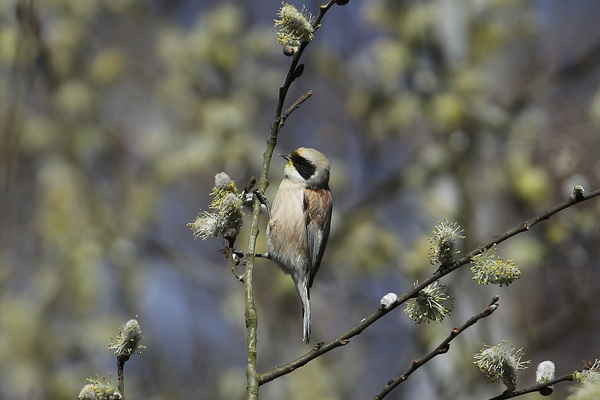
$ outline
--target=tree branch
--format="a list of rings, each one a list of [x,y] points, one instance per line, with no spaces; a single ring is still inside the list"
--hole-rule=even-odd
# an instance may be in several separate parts
[[[246,369],[247,385],[247,400],[258,400],[259,376],[256,369],[257,351],[257,333],[258,317],[254,300],[253,289],[253,275],[256,243],[259,232],[259,222],[261,207],[260,201],[255,201],[248,243],[247,262],[243,280],[245,287],[245,317],[247,329],[247,365]],[[302,42],[298,49],[294,54],[291,64],[284,83],[280,89],[273,122],[267,144],[266,150],[263,156],[263,165],[258,183],[258,191],[263,194],[268,185],[268,174],[272,158],[277,141],[279,131],[283,127],[285,120],[309,95],[299,100],[290,107],[282,118],[282,111],[289,88],[296,78],[300,76],[301,72],[298,68],[298,63],[305,49],[309,42]],[[325,5],[320,7],[319,13],[313,22],[313,27],[318,27],[321,20],[329,8],[334,4],[336,0],[331,0]]]
[[[119,392],[121,395],[121,400],[125,400],[124,387],[124,367],[125,363],[129,360],[130,356],[129,354],[125,354],[117,356],[117,388]]]
[[[419,360],[413,360],[412,364],[404,374],[389,381],[381,393],[374,397],[374,400],[381,400],[386,396],[394,389],[402,383],[407,380],[410,375],[419,368],[438,355],[446,353],[450,347],[450,342],[466,329],[473,325],[481,319],[490,316],[498,306],[496,304],[498,300],[498,296],[494,296],[490,304],[478,314],[468,319],[463,325],[458,328],[454,328],[446,339],[445,339],[432,351],[423,358]]]
[[[284,126],[285,122],[292,112],[296,110],[302,103],[312,96],[313,92],[311,89],[310,91],[309,91],[303,95],[286,110],[281,117],[279,121],[279,129],[280,129]]]
[[[579,371],[581,371],[581,369],[564,375],[549,381],[542,384],[535,385],[531,387],[524,389],[513,391],[512,392],[507,390],[501,394],[490,399],[491,400],[498,400],[507,399],[520,396],[529,393],[538,392],[555,384],[560,382],[567,381],[574,381],[574,374]]]
[[[451,264],[446,266],[441,266],[429,277],[406,292],[387,308],[379,308],[372,314],[362,320],[352,328],[329,342],[317,344],[311,351],[281,367],[277,367],[273,370],[260,375],[258,381],[259,385],[269,382],[281,376],[285,375],[306,364],[312,360],[336,348],[346,345],[351,338],[359,334],[365,329],[390,312],[411,298],[415,297],[422,289],[462,266],[471,262],[472,257],[493,246],[523,232],[528,231],[530,227],[548,219],[559,212],[567,208],[600,195],[600,188],[585,195],[572,196],[562,203],[534,217],[527,220],[502,234],[495,236],[487,243],[474,250]]]
[[[518,234],[527,231],[533,226],[548,219],[559,212],[567,208],[600,195],[600,189],[596,189],[587,195],[581,194],[570,196],[568,199],[554,207],[540,214],[525,221],[502,234],[494,236],[490,241],[479,248],[472,251],[453,263],[448,269],[444,268],[441,268],[444,272],[441,277],[465,264],[467,264],[471,262],[472,257],[482,253],[483,250],[491,248],[493,245],[501,243]]]

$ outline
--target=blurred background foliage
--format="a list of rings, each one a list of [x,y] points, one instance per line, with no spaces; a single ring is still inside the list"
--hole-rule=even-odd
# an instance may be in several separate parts
[[[1,0],[0,11],[0,399],[74,399],[89,375],[114,376],[114,357],[106,346],[120,325],[137,314],[148,349],[125,365],[126,391],[131,399],[241,398],[245,390],[245,340],[243,290],[220,253],[221,241],[195,241],[187,225],[209,203],[214,174],[224,170],[242,187],[259,174],[277,94],[291,60],[283,56],[271,28],[280,1],[100,0]],[[402,292],[434,271],[427,259],[428,237],[438,220],[457,221],[466,230],[465,251],[568,197],[575,183],[591,189],[600,186],[600,5],[597,1],[525,0],[362,0],[330,10],[303,58],[307,68],[290,92],[289,103],[311,88],[316,94],[290,117],[278,141],[280,154],[304,145],[318,148],[331,158],[335,206],[332,237],[312,293],[314,342],[331,339],[374,310],[385,292]],[[600,202],[593,201],[571,208],[500,247],[499,253],[522,267],[524,277],[507,288],[477,286],[466,267],[444,280],[455,299],[455,312],[442,323],[415,327],[401,311],[394,313],[344,347],[279,380],[260,388],[264,399],[368,399],[448,333],[499,294],[501,309],[453,342],[450,352],[414,375],[389,398],[474,399],[501,393],[502,385],[485,384],[472,362],[472,353],[506,338],[534,362],[517,383],[530,386],[536,363],[552,358],[559,374],[581,367],[582,360],[600,357],[599,318],[594,306],[600,285]],[[263,372],[302,354],[300,307],[291,279],[260,259],[255,275],[259,317],[259,367]],[[281,177],[283,162],[274,160],[268,194],[271,198]],[[247,233],[241,232],[237,246],[244,250]],[[566,386],[559,386],[554,398],[565,397]],[[308,1],[307,8],[314,13],[320,3]],[[261,236],[258,251],[267,249]]]

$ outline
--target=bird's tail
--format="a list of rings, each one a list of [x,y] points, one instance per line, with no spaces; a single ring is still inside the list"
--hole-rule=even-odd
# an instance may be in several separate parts
[[[302,303],[303,319],[303,341],[307,344],[309,343],[311,332],[311,318],[310,295],[309,290],[307,286],[301,283],[297,287],[298,293],[300,297]]]

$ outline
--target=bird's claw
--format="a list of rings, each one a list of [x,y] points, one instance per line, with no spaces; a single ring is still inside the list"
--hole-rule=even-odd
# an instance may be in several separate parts
[[[266,196],[257,189],[253,192],[262,205],[264,205],[266,209],[266,210],[270,220],[271,218],[271,211],[268,199],[267,200]]]

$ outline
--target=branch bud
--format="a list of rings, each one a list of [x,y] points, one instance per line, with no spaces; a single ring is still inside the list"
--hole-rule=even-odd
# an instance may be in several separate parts
[[[584,188],[580,185],[576,185],[573,190],[572,197],[574,199],[578,201],[583,200],[584,198]]]
[[[295,48],[289,45],[284,45],[283,48],[283,53],[284,55],[290,57],[288,56],[293,56],[295,53]]]
[[[385,310],[387,310],[397,301],[398,297],[395,293],[389,293],[382,297],[380,301],[380,309]]]

